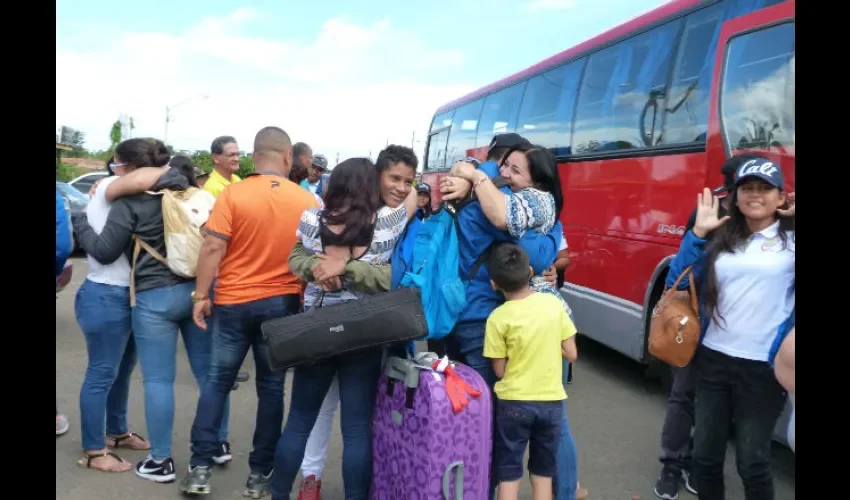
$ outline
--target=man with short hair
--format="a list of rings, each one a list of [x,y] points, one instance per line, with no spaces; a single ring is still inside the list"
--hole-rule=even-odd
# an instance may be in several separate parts
[[[239,169],[239,149],[236,140],[231,136],[220,136],[213,141],[210,149],[213,161],[214,168],[209,177],[206,181],[203,189],[207,191],[217,198],[226,186],[242,180],[235,174]]]
[[[254,352],[258,405],[252,452],[249,456],[250,473],[244,494],[257,499],[268,493],[275,450],[282,429],[285,371],[274,371],[269,364],[268,346],[260,329],[261,322],[299,313],[302,284],[289,268],[288,258],[296,242],[295,234],[303,211],[318,205],[313,195],[288,180],[293,159],[290,138],[281,128],[267,127],[257,133],[254,143],[255,171],[243,181],[230,186],[221,193],[203,230],[206,234],[199,256],[196,288],[192,295],[195,322],[203,329],[207,328],[206,318],[215,307],[215,320],[212,324],[213,345],[212,364],[207,381],[202,389],[192,430],[192,454],[189,473],[181,482],[180,491],[191,494],[209,494],[211,473],[224,402],[250,347]],[[208,291],[217,274],[213,307]]]
[[[293,145],[293,165],[300,165],[309,171],[313,154],[312,148],[307,144],[303,142],[298,142]]]

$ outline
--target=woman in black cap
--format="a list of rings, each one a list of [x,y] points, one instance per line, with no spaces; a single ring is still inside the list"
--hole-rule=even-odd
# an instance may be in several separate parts
[[[431,191],[430,185],[420,181],[417,185],[417,204],[416,217],[420,220],[424,220],[431,216],[432,212]]]

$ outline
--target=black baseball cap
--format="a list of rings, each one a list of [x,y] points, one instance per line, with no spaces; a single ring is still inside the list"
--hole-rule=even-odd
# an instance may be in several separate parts
[[[507,133],[503,134],[498,134],[492,139],[488,148],[488,153],[496,148],[502,148],[515,150],[516,149],[531,149],[532,145],[531,142],[518,134],[514,133]]]
[[[430,195],[431,193],[431,188],[429,184],[423,182],[419,182],[416,188],[417,192],[422,193],[426,193]]]

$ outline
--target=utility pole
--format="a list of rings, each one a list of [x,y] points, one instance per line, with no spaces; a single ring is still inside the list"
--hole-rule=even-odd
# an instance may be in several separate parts
[[[336,164],[334,165],[339,165],[339,154],[337,151],[336,156]]]
[[[415,145],[415,129],[412,133],[412,135],[411,148],[413,149]]]

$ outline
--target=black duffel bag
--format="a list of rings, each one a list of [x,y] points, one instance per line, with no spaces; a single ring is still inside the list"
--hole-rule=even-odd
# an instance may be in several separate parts
[[[330,306],[313,308],[303,313],[263,322],[261,326],[262,333],[268,344],[270,365],[274,371],[310,363],[347,353],[383,346],[389,344],[424,338],[428,332],[419,288],[404,288]]]

